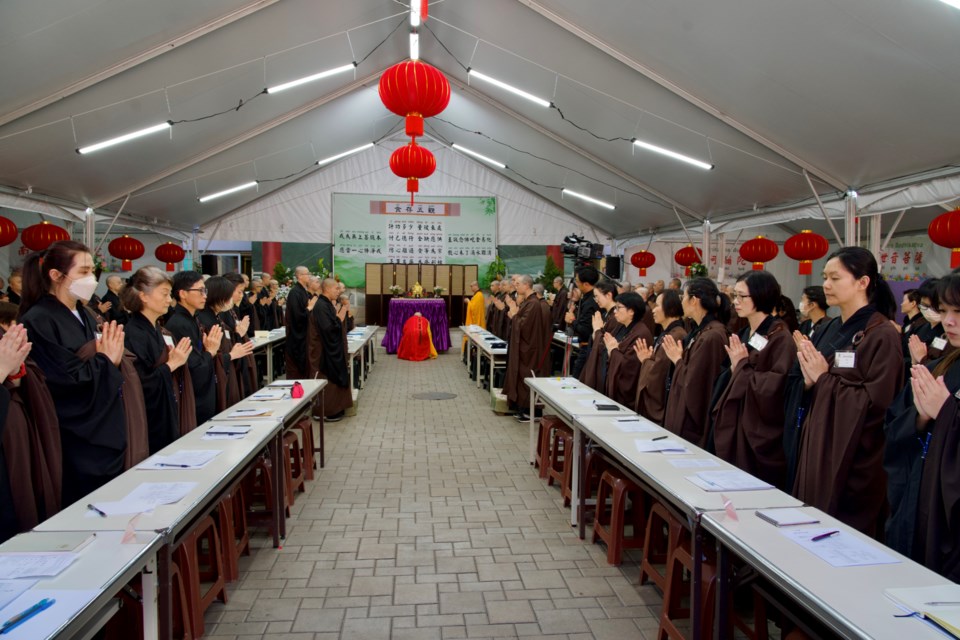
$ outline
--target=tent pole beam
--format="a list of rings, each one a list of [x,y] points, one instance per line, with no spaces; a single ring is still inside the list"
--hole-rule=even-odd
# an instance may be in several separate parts
[[[903,218],[907,210],[908,209],[904,209],[899,212],[897,219],[894,222],[883,244],[880,248],[881,252],[885,250],[893,238],[894,234]]]
[[[130,194],[128,193],[124,201],[111,221],[98,244],[94,250],[95,255],[101,248],[103,244],[126,205],[130,198]]]
[[[843,242],[835,226],[829,217],[823,205],[822,201],[811,180],[805,169],[803,174],[823,216],[826,221],[827,222],[837,241],[838,245],[843,246]]]

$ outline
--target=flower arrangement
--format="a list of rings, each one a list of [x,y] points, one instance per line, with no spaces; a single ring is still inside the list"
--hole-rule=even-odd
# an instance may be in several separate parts
[[[707,266],[698,262],[694,262],[696,263],[691,264],[689,268],[691,278],[700,277],[707,277],[708,273]]]
[[[443,287],[437,286],[433,288],[433,292],[435,297],[439,297],[446,291]]]
[[[98,251],[93,254],[94,271],[97,278],[106,270],[105,260],[102,252]]]
[[[392,284],[394,285],[389,286],[388,289],[392,295],[396,296],[400,296],[403,292],[403,288],[396,284]]]

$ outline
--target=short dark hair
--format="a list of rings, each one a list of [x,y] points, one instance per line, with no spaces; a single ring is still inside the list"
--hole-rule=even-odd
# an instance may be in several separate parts
[[[940,280],[939,278],[932,278],[925,281],[918,287],[917,292],[919,298],[929,298],[931,308],[935,309],[939,309],[939,294],[938,287]]]
[[[173,276],[172,283],[172,289],[171,294],[175,303],[180,303],[181,299],[179,293],[193,287],[198,282],[203,281],[203,276],[199,273],[195,271],[182,271]]]
[[[626,308],[634,311],[633,323],[641,321],[645,315],[647,306],[644,300],[639,294],[632,292],[626,292],[619,294],[616,298],[616,302]]]
[[[676,289],[665,289],[658,295],[662,297],[661,307],[665,317],[670,318],[683,318],[684,314],[680,294]]]
[[[739,276],[736,282],[742,282],[746,284],[752,302],[757,311],[769,314],[780,304],[781,288],[775,277],[766,270],[751,270]]]
[[[16,322],[19,309],[18,305],[8,302],[0,302],[0,324],[11,324]]]
[[[903,292],[903,295],[907,297],[909,301],[915,304],[919,304],[921,299],[918,289],[908,289]]]
[[[234,290],[237,286],[245,284],[242,275],[238,273],[234,272],[230,272],[223,275],[223,277],[234,285]]]
[[[821,310],[826,311],[829,307],[828,303],[827,303],[823,287],[818,285],[810,286],[803,289],[802,294],[807,297],[808,301],[817,305]]]
[[[589,266],[583,266],[576,270],[576,277],[580,282],[585,284],[596,285],[599,280],[599,273],[596,268]]]
[[[216,313],[219,308],[232,300],[236,285],[223,276],[212,276],[206,281],[207,295],[205,304],[205,308]]]

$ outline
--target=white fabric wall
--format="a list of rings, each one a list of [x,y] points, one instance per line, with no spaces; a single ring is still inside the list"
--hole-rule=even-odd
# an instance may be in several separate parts
[[[332,241],[332,193],[405,195],[405,181],[395,176],[388,167],[389,155],[399,144],[383,144],[335,163],[231,213],[223,219],[216,236],[216,240],[247,240],[327,243]],[[600,232],[531,192],[517,186],[481,164],[458,153],[428,141],[424,144],[437,156],[437,171],[420,184],[420,196],[496,196],[498,205],[498,245],[536,244],[561,244],[564,236],[571,233],[582,234],[594,242],[605,242]],[[203,230],[208,237],[216,223],[205,226]]]

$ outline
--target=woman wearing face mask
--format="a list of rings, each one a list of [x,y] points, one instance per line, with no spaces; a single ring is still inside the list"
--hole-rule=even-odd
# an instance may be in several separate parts
[[[920,297],[919,310],[927,324],[920,327],[907,341],[912,365],[923,364],[929,361],[936,360],[947,355],[955,349],[948,341],[944,334],[944,329],[939,311],[939,300],[937,292],[939,279],[931,279],[924,282],[917,291]]]
[[[783,399],[788,371],[796,357],[796,348],[786,323],[771,314],[781,295],[780,285],[772,275],[765,271],[750,271],[738,278],[734,288],[734,308],[739,316],[747,320],[749,326],[739,335],[731,336],[727,350],[731,371],[729,381],[716,404],[713,416],[715,449],[718,456],[759,478],[782,489],[786,482],[786,462],[783,447]]]
[[[810,392],[809,409],[802,428],[800,454],[793,493],[797,498],[830,514],[867,535],[877,536],[882,529],[886,503],[886,476],[883,469],[884,434],[883,427],[885,412],[902,385],[903,371],[898,331],[889,322],[895,312],[896,302],[887,284],[880,278],[876,261],[871,252],[859,247],[845,247],[830,255],[824,269],[824,290],[828,303],[840,309],[841,325],[831,341],[835,349],[833,356],[827,360],[808,339],[800,342],[798,356],[806,389]]]
[[[60,426],[63,453],[62,504],[66,507],[106,483],[122,471],[127,443],[126,421],[121,393],[123,378],[119,367],[124,353],[124,328],[113,322],[104,323],[102,335],[98,337],[90,317],[83,308],[98,286],[93,273],[93,260],[88,248],[74,240],[53,243],[46,251],[29,254],[23,266],[23,284],[20,318],[33,344],[32,357],[43,372],[55,404]],[[95,356],[85,359],[77,354],[91,343],[95,345]]]
[[[702,277],[691,279],[685,286],[682,301],[685,316],[693,322],[694,328],[681,344],[669,335],[664,339],[663,348],[675,367],[663,425],[667,429],[700,447],[705,447],[707,438],[712,396],[711,391],[718,376],[726,365],[727,360],[726,347],[728,341],[726,327],[730,317],[730,301],[726,295],[721,294],[712,280]]]
[[[681,343],[687,335],[683,319],[683,310],[679,294],[676,290],[666,289],[656,297],[653,315],[655,321],[661,330],[658,336],[651,343],[642,339],[634,345],[634,352],[641,364],[641,368],[636,393],[635,410],[639,413],[657,424],[662,424],[669,390],[673,364],[661,347],[665,337],[670,336],[676,343]]]

